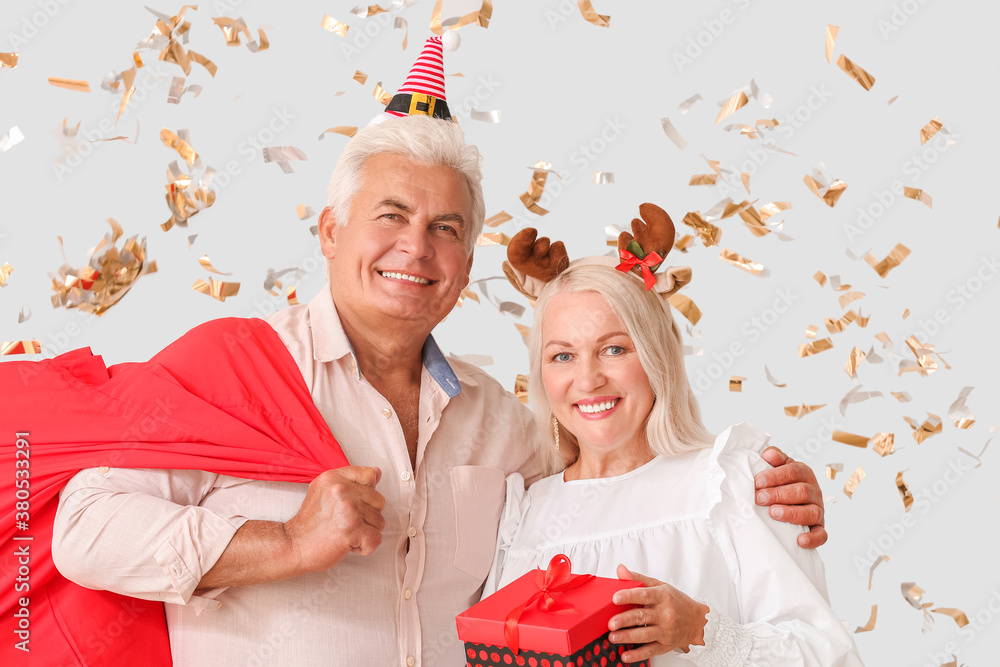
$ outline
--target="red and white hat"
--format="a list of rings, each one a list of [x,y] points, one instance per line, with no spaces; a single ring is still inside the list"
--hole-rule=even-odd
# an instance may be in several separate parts
[[[386,106],[386,113],[393,116],[424,115],[445,120],[452,119],[446,100],[443,66],[443,48],[453,51],[459,44],[458,34],[453,31],[446,31],[444,36],[434,36],[427,39],[421,53],[411,69],[404,83]]]

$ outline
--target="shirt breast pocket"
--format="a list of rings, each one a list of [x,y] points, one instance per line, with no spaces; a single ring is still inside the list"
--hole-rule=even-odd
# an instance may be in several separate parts
[[[479,466],[457,466],[450,469],[456,519],[456,547],[454,559],[454,567],[479,580],[484,580],[488,574],[493,560],[498,525],[505,498],[505,474],[501,469]]]

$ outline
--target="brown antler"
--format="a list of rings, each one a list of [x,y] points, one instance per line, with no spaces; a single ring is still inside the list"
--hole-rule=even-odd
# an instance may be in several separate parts
[[[516,234],[510,241],[507,247],[508,260],[512,266],[524,274],[548,283],[569,266],[569,260],[564,244],[560,241],[551,244],[547,237],[537,238],[537,230],[533,228],[525,228]]]
[[[642,203],[639,208],[641,219],[636,218],[632,220],[632,234],[626,231],[621,233],[618,238],[618,247],[621,251],[626,248],[633,238],[638,242],[644,253],[656,252],[664,260],[674,244],[675,230],[674,225],[669,215],[662,209],[654,204],[648,203]]]

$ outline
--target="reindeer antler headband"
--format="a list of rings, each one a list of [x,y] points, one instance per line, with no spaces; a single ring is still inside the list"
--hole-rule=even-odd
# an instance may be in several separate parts
[[[673,246],[675,231],[672,221],[664,210],[650,202],[639,206],[640,217],[632,220],[632,233],[623,230],[618,239],[619,264],[609,257],[589,257],[574,261],[572,265],[599,264],[610,266],[641,279],[647,289],[667,298],[691,281],[692,273],[690,267],[669,267],[654,276]],[[508,260],[503,265],[504,273],[515,288],[530,299],[537,299],[545,285],[571,265],[564,244],[560,242],[551,243],[547,237],[537,238],[537,229],[525,228],[513,237],[507,247]]]

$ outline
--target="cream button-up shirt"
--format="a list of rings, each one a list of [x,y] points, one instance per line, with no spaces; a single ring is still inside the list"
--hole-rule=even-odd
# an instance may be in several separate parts
[[[316,403],[351,464],[377,466],[384,473],[376,489],[386,497],[382,545],[370,556],[351,554],[328,571],[267,584],[202,591],[193,595],[198,582],[216,561],[238,528],[249,519],[284,521],[295,515],[306,493],[306,484],[246,480],[198,471],[101,469],[82,470],[63,490],[54,530],[53,550],[64,574],[83,585],[165,603],[173,657],[177,665],[463,665],[464,650],[456,635],[454,616],[479,600],[483,582],[490,569],[508,474],[517,471],[531,481],[540,474],[532,454],[535,429],[531,413],[480,368],[444,357],[430,336],[424,345],[419,407],[419,435],[415,470],[411,465],[402,429],[390,404],[361,376],[327,285],[309,304],[290,307],[268,318],[298,365]]]

